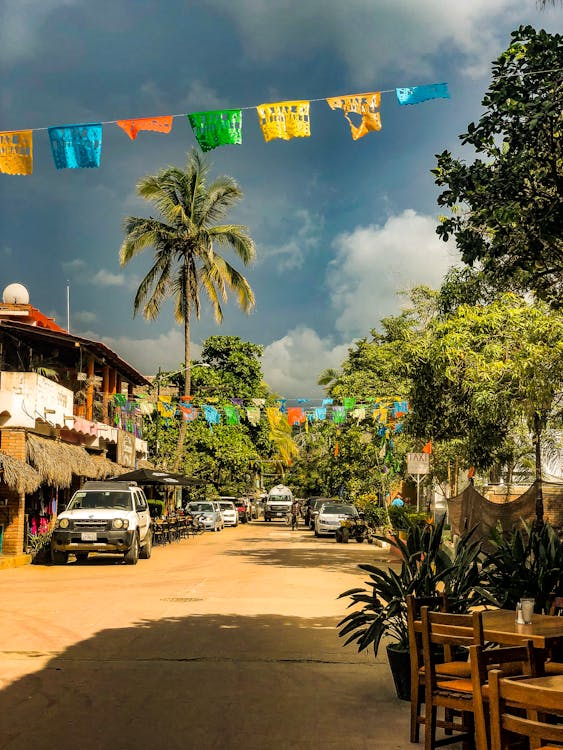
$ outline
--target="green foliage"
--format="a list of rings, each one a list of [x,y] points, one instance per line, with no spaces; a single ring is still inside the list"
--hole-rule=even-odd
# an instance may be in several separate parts
[[[547,613],[549,606],[549,594],[553,592],[563,594],[563,543],[549,523],[545,523],[540,526],[534,521],[530,526],[523,524],[505,536],[498,530],[494,531],[492,537],[493,550],[485,555],[483,567],[483,584],[482,593],[485,598],[497,606],[508,609],[515,609],[516,604],[522,596],[535,598],[535,612]]]
[[[408,506],[397,506],[391,505],[387,508],[390,523],[394,531],[407,531],[413,526],[424,528],[429,522],[428,515],[424,512],[419,512],[411,510]]]
[[[370,527],[375,528],[386,528],[389,524],[389,518],[387,508],[379,505],[379,499],[377,495],[368,493],[359,496],[355,499],[354,503],[359,512],[363,512],[365,520]]]
[[[447,150],[437,156],[436,184],[446,188],[438,198],[438,203],[451,209],[451,215],[443,218],[436,231],[446,241],[453,236],[465,262],[470,265],[480,264],[486,276],[496,288],[506,289],[506,283],[530,290],[559,306],[563,296],[563,242],[561,234],[563,207],[562,109],[563,87],[561,68],[563,36],[523,26],[513,32],[510,45],[493,64],[491,85],[482,102],[485,110],[478,123],[470,123],[461,140],[480,156],[470,165],[457,160]]]
[[[345,645],[356,643],[359,652],[372,645],[376,657],[381,639],[385,635],[396,641],[401,648],[408,648],[407,606],[406,598],[409,593],[421,597],[431,596],[444,589],[449,598],[452,612],[462,612],[483,600],[476,590],[480,579],[478,562],[479,546],[468,534],[463,538],[452,554],[442,544],[443,520],[435,525],[410,525],[405,543],[395,534],[392,542],[401,555],[401,570],[397,573],[391,567],[381,568],[363,563],[358,567],[369,574],[368,588],[356,588],[343,592],[339,598],[350,598],[349,608],[357,607],[338,623],[340,637],[346,637]]]
[[[164,513],[165,507],[165,503],[163,500],[155,499],[148,499],[147,501],[151,518],[157,518],[161,517]]]

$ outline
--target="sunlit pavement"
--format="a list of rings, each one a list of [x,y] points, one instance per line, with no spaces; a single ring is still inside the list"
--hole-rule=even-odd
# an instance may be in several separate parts
[[[65,566],[29,566],[0,572],[0,748],[12,750],[128,748],[413,748],[408,741],[408,703],[397,700],[383,649],[376,662],[372,653],[358,655],[353,647],[343,648],[334,625],[345,614],[345,601],[336,599],[339,593],[362,583],[363,575],[356,567],[359,562],[385,563],[390,557],[379,548],[362,544],[337,545],[333,539],[317,539],[303,528],[293,532],[282,524],[258,522],[155,548],[151,559],[128,567],[118,558],[96,556],[83,563],[71,562]]]

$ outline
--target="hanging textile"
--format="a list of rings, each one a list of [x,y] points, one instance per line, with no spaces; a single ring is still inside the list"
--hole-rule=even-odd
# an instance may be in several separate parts
[[[354,408],[356,403],[356,398],[352,397],[345,397],[342,401],[342,405],[346,410],[350,410]]]
[[[172,396],[159,396],[157,405],[158,411],[163,417],[168,418],[174,417],[176,413],[176,406],[172,402]]]
[[[139,406],[141,414],[148,416],[154,412],[155,408],[155,404],[149,401],[142,401]]]
[[[234,110],[221,110],[188,114],[189,121],[197,141],[202,151],[206,152],[219,146],[231,144],[235,145],[242,144],[242,113],[240,109]]]
[[[424,453],[431,454],[432,452],[432,440],[431,440],[427,442],[422,449],[423,454]]]
[[[259,122],[266,142],[278,138],[286,140],[296,137],[310,137],[310,128],[309,101],[286,101],[284,102],[262,104],[257,107]]]
[[[283,398],[279,398],[281,399],[276,399],[275,403],[281,412],[285,412],[286,410],[286,403],[287,399]]]
[[[316,407],[314,411],[314,418],[319,421],[322,421],[326,419],[327,413],[327,409],[324,407]]]
[[[302,407],[289,407],[287,411],[288,417],[288,421],[290,426],[299,425],[305,422],[305,415],[304,411]]]
[[[396,88],[397,99],[401,105],[417,104],[428,100],[440,98],[450,98],[447,83],[434,84],[411,87]]]
[[[332,405],[333,403],[333,399],[331,398],[324,398],[322,401],[322,406]]]
[[[193,399],[193,396],[183,395],[180,397],[180,401],[183,403],[190,404]]]
[[[384,407],[380,406],[373,410],[373,420],[381,423],[382,424],[386,424],[388,419],[388,409]]]
[[[230,425],[237,424],[239,423],[239,416],[238,411],[235,406],[225,405],[224,410],[226,418],[226,423]]]
[[[31,130],[24,131],[4,132],[0,132],[0,172],[5,174],[16,175],[28,175],[32,174],[33,168],[33,134]]]
[[[403,432],[403,424],[401,423],[396,423],[394,427],[394,432],[395,434],[399,434]]]
[[[251,425],[255,426],[259,425],[261,413],[259,408],[255,406],[246,408],[246,413],[247,419]]]
[[[351,412],[351,416],[357,420],[359,422],[365,419],[366,417],[366,411],[365,407],[358,407]]]
[[[102,126],[99,122],[90,124],[83,124],[49,127],[48,130],[53,158],[57,169],[72,168],[92,168],[99,167],[100,163],[102,142]]]
[[[298,398],[297,401],[298,404],[304,404],[309,402],[309,399],[305,398]]]
[[[152,131],[164,133],[170,133],[172,128],[173,120],[173,116],[159,116],[157,117],[140,118],[123,120],[118,120],[116,124],[126,132],[132,140],[136,140],[139,130]]]
[[[244,400],[241,398],[231,398],[231,403],[236,406],[243,406]]]
[[[262,398],[252,398],[251,401],[253,405],[259,408],[264,406],[266,402],[266,399]]]
[[[282,420],[282,413],[278,407],[266,407],[266,413],[270,426],[273,427],[277,426]]]
[[[342,406],[334,406],[332,415],[334,424],[341,424],[345,422],[346,418],[346,409]]]
[[[402,416],[408,413],[408,402],[404,400],[400,401],[398,400],[393,403],[392,412],[393,416],[398,417]]]
[[[335,458],[336,457],[339,455],[339,443],[337,442],[335,442],[334,448],[333,452]]]
[[[337,108],[342,109],[346,118],[349,123],[353,140],[358,140],[370,132],[381,130],[381,117],[378,111],[380,104],[380,92],[372,92],[368,93],[327,98],[327,102],[333,110]],[[356,126],[350,116],[350,113],[361,115],[361,122]]]
[[[115,404],[121,407],[125,407],[127,403],[127,398],[125,394],[120,393],[116,394],[113,396]]]
[[[197,420],[199,413],[199,409],[196,407],[180,404],[179,406],[183,421],[191,422]]]
[[[212,406],[208,405],[203,405],[202,408],[203,409],[205,418],[209,425],[218,424],[222,421],[221,420],[220,415],[217,409]]]

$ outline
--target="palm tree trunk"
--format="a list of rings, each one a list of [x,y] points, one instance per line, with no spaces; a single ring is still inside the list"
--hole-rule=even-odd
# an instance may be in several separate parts
[[[191,308],[188,293],[189,287],[188,268],[185,264],[184,269],[185,278],[184,285],[186,296],[184,312],[184,396],[191,396]],[[187,422],[182,418],[179,429],[178,440],[173,466],[173,470],[177,472],[181,462],[187,426]]]

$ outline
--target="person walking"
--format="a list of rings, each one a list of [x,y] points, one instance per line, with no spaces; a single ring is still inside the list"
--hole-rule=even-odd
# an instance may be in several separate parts
[[[292,526],[292,530],[297,529],[298,525],[299,516],[301,512],[301,504],[298,499],[294,499],[292,506],[292,520],[291,518]]]

